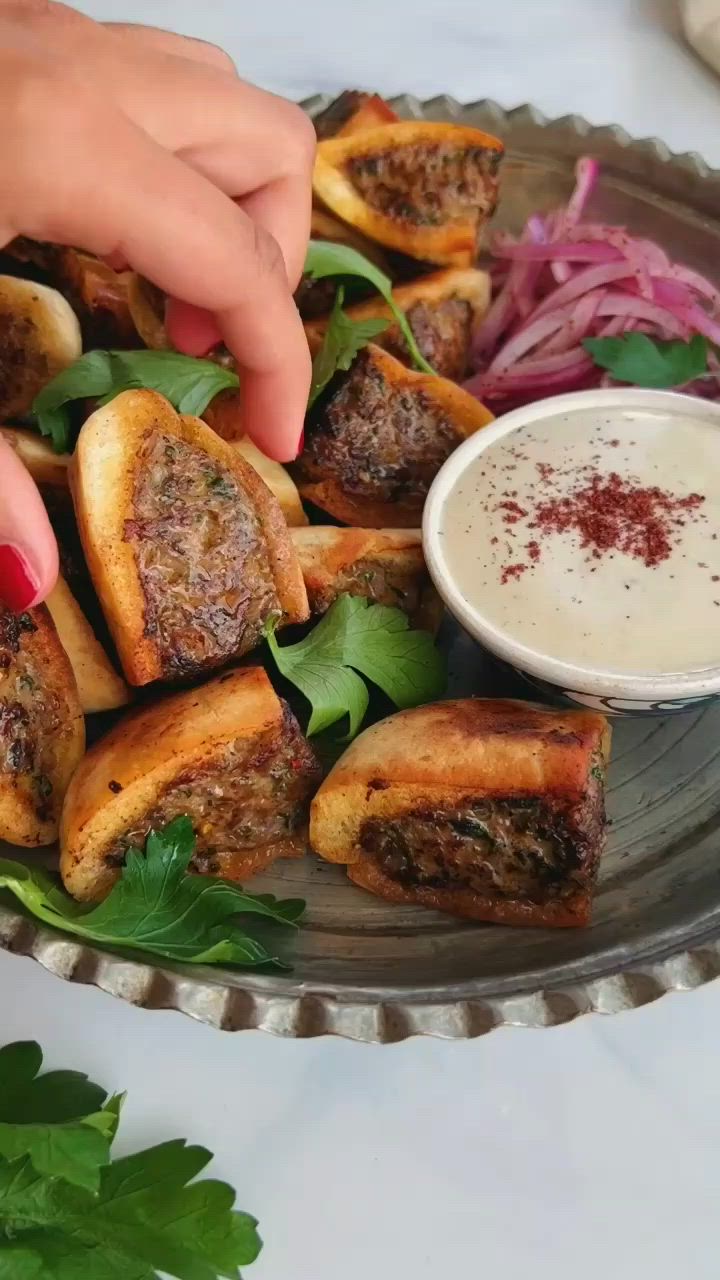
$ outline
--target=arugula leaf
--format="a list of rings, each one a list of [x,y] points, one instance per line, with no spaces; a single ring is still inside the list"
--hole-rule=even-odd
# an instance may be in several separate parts
[[[398,306],[392,294],[392,280],[374,264],[352,247],[327,241],[310,241],[304,265],[304,273],[317,280],[332,276],[351,276],[364,278],[375,287],[389,306],[402,333],[415,366],[426,373],[435,374],[434,370],[421,353],[405,313]]]
[[[295,644],[279,647],[274,631],[275,623],[266,623],[265,636],[279,671],[305,695],[312,707],[307,735],[318,734],[348,715],[349,721],[348,739],[357,734],[367,711],[369,700],[367,687],[357,672],[379,687],[398,708],[408,708],[435,699],[443,693],[446,685],[445,663],[428,632],[409,630],[409,620],[401,610],[371,603],[365,598],[342,594],[306,638]]]
[[[583,339],[583,346],[598,366],[608,371],[618,381],[644,387],[661,389],[681,386],[708,372],[707,360],[708,344],[704,336],[697,334],[688,342],[677,340],[663,341],[638,332],[630,332],[616,337]]]
[[[236,373],[208,360],[197,359],[172,351],[139,350],[135,351],[116,351],[96,350],[85,354],[58,375],[39,392],[32,406],[40,433],[52,437],[53,446],[58,453],[69,452],[73,444],[71,416],[68,406],[72,401],[97,398],[103,405],[125,390],[140,388],[152,389],[164,395],[179,413],[200,416],[212,399],[223,389],[239,386],[239,379]]]
[[[43,1060],[40,1046],[33,1042],[20,1042],[0,1049],[0,1157],[13,1161],[27,1156],[36,1171],[49,1177],[59,1177],[94,1192],[99,1187],[99,1166],[108,1163],[110,1144],[116,1128],[121,1099],[114,1099],[103,1108],[106,1092],[78,1072],[58,1071],[38,1075]]]
[[[55,1179],[41,1178],[28,1161],[0,1164],[0,1277],[51,1280],[158,1280],[158,1270],[181,1280],[216,1280],[220,1277],[239,1277],[239,1267],[253,1263],[262,1247],[254,1218],[233,1209],[235,1196],[229,1185],[213,1180],[192,1181],[211,1160],[210,1152],[177,1139],[114,1162],[100,1172],[100,1186],[97,1195]]]
[[[337,370],[348,370],[359,351],[371,340],[388,327],[388,321],[381,318],[371,318],[354,322],[342,309],[344,300],[344,287],[340,286],[337,291],[333,308],[323,338],[322,345],[313,360],[311,385],[308,403],[310,409]]]
[[[71,899],[40,868],[0,859],[0,887],[10,890],[33,915],[56,928],[103,944],[140,950],[185,963],[286,966],[262,944],[229,921],[238,914],[253,914],[283,925],[296,925],[305,907],[300,900],[279,901],[271,895],[254,895],[222,879],[186,873],[196,844],[190,819],[180,816],[161,830],[149,833],[144,851],[130,849],[120,878],[103,902],[90,908]]]

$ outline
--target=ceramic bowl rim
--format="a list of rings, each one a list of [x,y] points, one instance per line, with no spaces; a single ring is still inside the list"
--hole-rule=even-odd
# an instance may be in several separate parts
[[[620,388],[575,391],[543,399],[506,413],[465,440],[448,458],[434,478],[425,504],[422,525],[424,555],[432,580],[449,611],[466,631],[492,653],[515,668],[566,691],[629,701],[660,702],[720,695],[720,665],[683,672],[646,675],[605,670],[564,661],[515,641],[485,618],[481,610],[468,602],[455,582],[443,552],[439,530],[441,514],[447,495],[468,466],[491,445],[519,428],[554,415],[584,407],[596,409],[647,408],[711,421],[720,428],[720,404],[672,391]]]

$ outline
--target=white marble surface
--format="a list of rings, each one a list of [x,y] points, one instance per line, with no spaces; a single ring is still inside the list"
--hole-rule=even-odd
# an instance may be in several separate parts
[[[92,990],[60,984],[29,961],[0,954],[0,1039],[38,1037],[53,1064],[81,1066],[107,1085],[130,1091],[123,1139],[132,1146],[183,1134],[217,1152],[215,1169],[237,1186],[240,1204],[258,1215],[267,1249],[249,1275],[258,1280],[421,1280],[432,1278],[571,1280],[669,1280],[679,1274],[709,1280],[717,1277],[717,1187],[720,1174],[720,985],[612,1019],[593,1018],[547,1032],[503,1031],[469,1044],[414,1042],[384,1049],[328,1041],[292,1043],[256,1035],[226,1036],[172,1014],[138,1012]],[[595,122],[619,121],[633,132],[660,134],[674,149],[696,149],[720,166],[720,84],[676,41],[675,3],[646,0],[368,0],[353,4],[289,0],[250,4],[243,0],[96,0],[83,6],[96,17],[143,20],[192,32],[227,46],[245,75],[294,97],[356,83],[426,95],[447,90],[464,99],[491,95],[507,106],[530,99],[550,114],[576,110]]]

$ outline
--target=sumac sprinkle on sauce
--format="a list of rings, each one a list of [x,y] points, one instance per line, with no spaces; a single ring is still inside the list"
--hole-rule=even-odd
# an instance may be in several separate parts
[[[541,416],[488,438],[447,493],[440,520],[439,545],[446,572],[479,615],[510,642],[564,663],[620,674],[658,675],[705,670],[720,664],[720,431],[714,419],[701,408],[686,412],[681,402],[634,408],[631,392],[628,406],[587,402],[560,408],[548,401],[532,410]]]
[[[545,534],[571,532],[579,536],[582,545],[597,559],[615,549],[640,560],[650,569],[670,557],[679,529],[706,501],[698,492],[680,498],[656,486],[644,486],[631,478],[624,478],[615,471],[608,475],[597,471],[565,496],[554,497],[538,503],[530,526]]]

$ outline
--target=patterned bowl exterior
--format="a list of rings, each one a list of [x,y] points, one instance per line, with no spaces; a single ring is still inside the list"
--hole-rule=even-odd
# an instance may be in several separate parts
[[[302,1038],[330,1034],[361,1041],[390,1043],[418,1035],[470,1039],[501,1025],[540,1027],[562,1024],[588,1012],[613,1013],[653,1001],[668,991],[691,989],[720,976],[720,883],[717,872],[720,820],[720,707],[703,704],[682,717],[619,719],[609,789],[611,836],[598,887],[595,922],[589,930],[514,930],[509,941],[505,929],[472,927],[433,913],[385,906],[350,886],[338,868],[312,860],[280,867],[258,887],[308,897],[308,926],[297,935],[291,976],[271,976],[149,963],[78,943],[36,924],[11,905],[0,905],[0,946],[32,958],[64,980],[91,984],[130,1003],[153,1009],[175,1009],[225,1031],[258,1028],[281,1036]],[[405,117],[461,121],[498,134],[506,140],[505,193],[498,223],[517,228],[533,208],[551,207],[568,193],[575,157],[590,151],[601,161],[603,216],[612,221],[635,221],[665,243],[671,253],[711,273],[720,257],[720,175],[694,154],[673,155],[659,139],[634,140],[619,126],[594,127],[577,115],[550,121],[530,105],[507,111],[490,100],[464,106],[445,96],[424,103],[405,95],[394,104]],[[451,693],[523,693],[462,635],[450,637]],[[330,99],[316,96],[304,105],[313,113]],[[658,713],[678,710],[663,704]],[[602,707],[617,714],[627,708]]]

